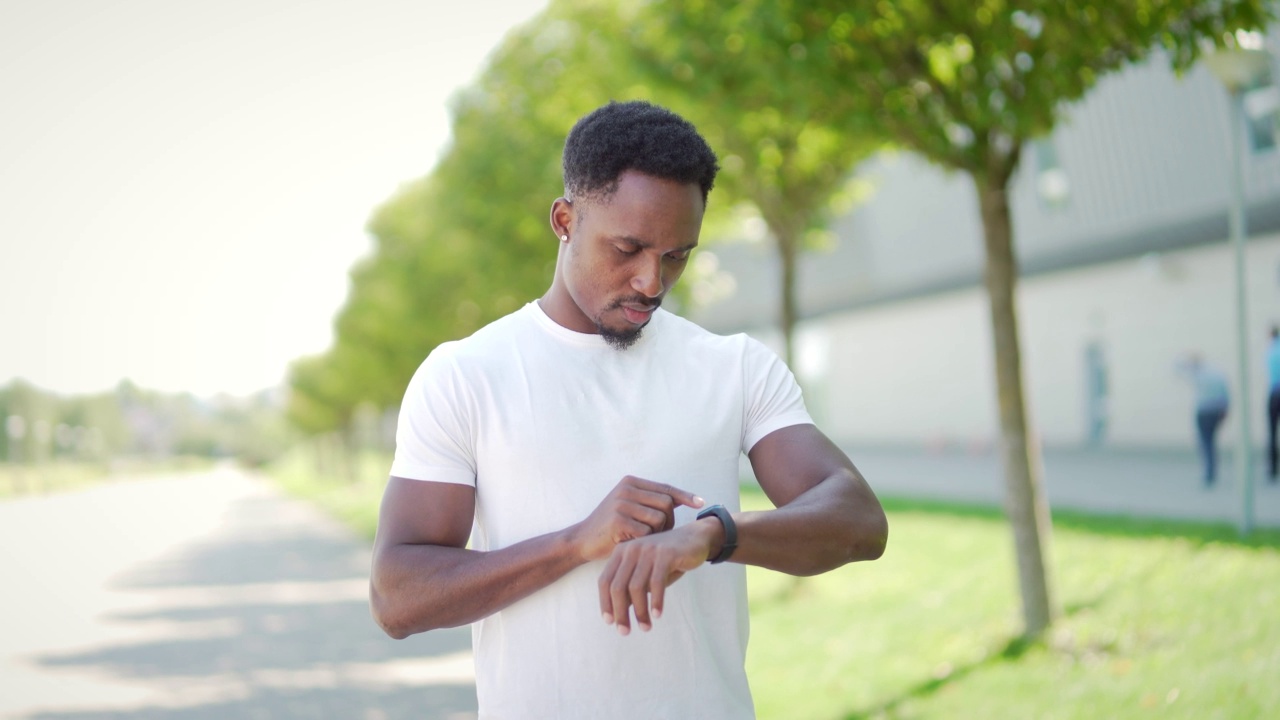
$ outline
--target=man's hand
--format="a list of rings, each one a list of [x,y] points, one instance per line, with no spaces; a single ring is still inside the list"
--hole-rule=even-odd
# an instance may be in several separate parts
[[[638,627],[648,632],[653,620],[661,616],[665,589],[685,574],[704,563],[723,541],[723,527],[717,518],[706,518],[677,529],[623,543],[616,546],[598,582],[601,613],[606,623],[615,624],[622,635],[630,633],[630,614],[633,609]]]
[[[688,492],[669,485],[626,475],[588,517],[571,529],[571,537],[578,548],[584,561],[591,561],[607,558],[617,544],[667,530],[674,526],[674,508],[681,505],[699,509],[704,503],[702,499]]]

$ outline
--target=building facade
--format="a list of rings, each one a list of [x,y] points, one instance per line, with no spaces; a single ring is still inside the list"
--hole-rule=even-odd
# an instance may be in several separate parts
[[[1194,439],[1191,385],[1175,371],[1180,360],[1193,351],[1226,372],[1238,401],[1234,259],[1228,238],[1230,105],[1227,93],[1202,63],[1178,78],[1159,56],[1102,80],[1049,137],[1027,145],[1011,188],[1011,206],[1020,273],[1019,304],[1025,383],[1034,428],[1046,445],[1188,446]],[[872,188],[869,198],[835,224],[835,247],[803,257],[798,282],[801,315],[796,366],[814,410],[832,436],[844,442],[958,445],[978,449],[989,447],[998,434],[988,303],[981,279],[984,257],[976,193],[967,176],[945,172],[905,152],[874,157],[857,172]],[[1245,93],[1246,123],[1242,153],[1248,227],[1247,268],[1249,386],[1256,441],[1263,441],[1268,383],[1264,361],[1270,325],[1280,323],[1280,152],[1277,148],[1280,68],[1273,60],[1273,76]],[[768,238],[710,247],[729,289],[689,314],[716,332],[746,331],[776,344],[777,261]],[[1233,433],[1240,413],[1230,413],[1224,433]],[[1280,33],[1272,31],[1268,47],[1280,47]]]

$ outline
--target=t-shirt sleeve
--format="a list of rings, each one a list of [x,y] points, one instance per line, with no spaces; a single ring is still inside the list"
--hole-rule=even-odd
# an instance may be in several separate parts
[[[473,404],[454,361],[448,354],[446,344],[436,348],[419,368],[408,385],[399,413],[396,435],[396,448],[390,475],[401,478],[469,485],[475,487],[476,471],[471,415]]]
[[[742,439],[742,452],[748,452],[761,439],[770,433],[781,428],[813,422],[805,406],[800,388],[793,374],[778,356],[758,341],[747,337],[743,359],[745,402]]]

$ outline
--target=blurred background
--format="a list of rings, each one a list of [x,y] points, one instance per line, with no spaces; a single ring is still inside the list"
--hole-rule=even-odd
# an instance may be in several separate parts
[[[556,249],[546,212],[560,191],[560,148],[574,120],[609,100],[646,99],[672,108],[698,125],[722,160],[700,246],[669,307],[718,333],[749,332],[790,361],[818,425],[848,452],[887,504],[893,537],[884,560],[802,581],[751,571],[753,634],[748,667],[761,717],[1263,717],[1280,710],[1280,494],[1269,449],[1280,398],[1280,350],[1270,331],[1280,320],[1280,30],[1274,2],[1003,2],[664,2],[478,0],[457,7],[405,2],[0,2],[0,573],[13,580],[0,607],[0,716],[17,718],[474,717],[467,629],[390,642],[367,617],[368,553],[405,383],[428,352],[536,299],[549,285]],[[744,506],[766,507],[745,465]],[[1206,402],[1226,409],[1205,431]]]

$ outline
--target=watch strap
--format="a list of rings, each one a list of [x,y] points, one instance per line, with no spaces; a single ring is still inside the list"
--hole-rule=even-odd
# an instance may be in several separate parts
[[[724,530],[724,541],[718,554],[713,558],[709,558],[710,564],[718,564],[727,561],[735,550],[737,545],[737,532],[736,525],[729,511],[723,506],[718,504],[707,507],[698,513],[697,519],[714,516],[721,522]]]

